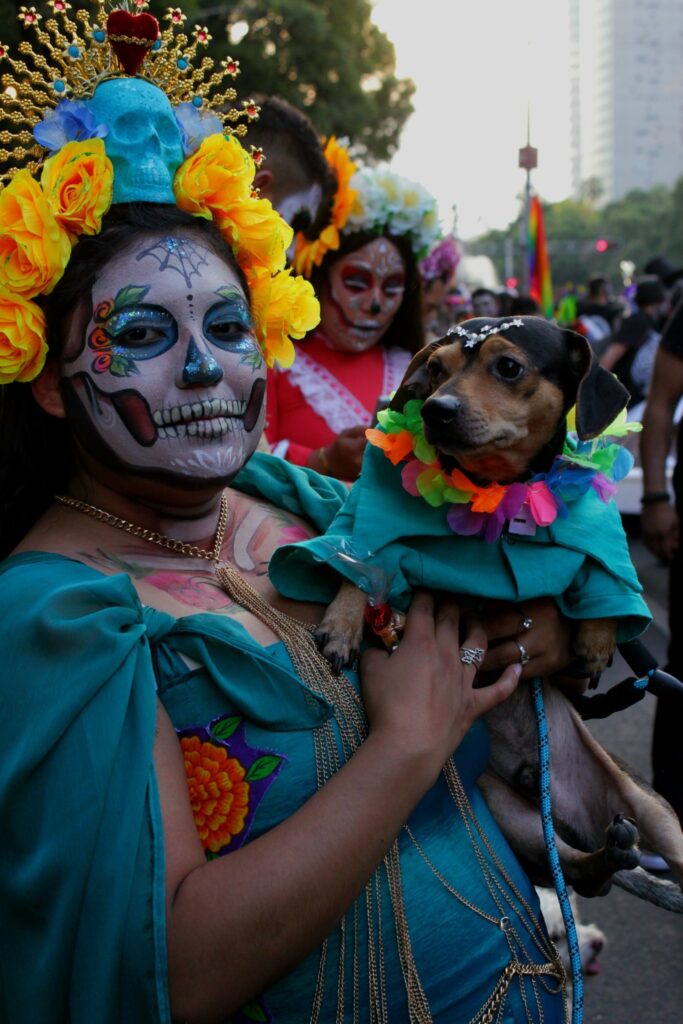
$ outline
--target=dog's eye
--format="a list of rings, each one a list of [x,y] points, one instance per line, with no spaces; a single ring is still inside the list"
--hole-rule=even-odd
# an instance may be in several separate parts
[[[438,379],[444,376],[444,370],[442,365],[438,359],[431,358],[427,364],[427,370],[430,377],[433,381]]]
[[[508,357],[501,357],[494,363],[494,373],[504,380],[509,381],[515,380],[524,374],[524,366],[518,362]]]

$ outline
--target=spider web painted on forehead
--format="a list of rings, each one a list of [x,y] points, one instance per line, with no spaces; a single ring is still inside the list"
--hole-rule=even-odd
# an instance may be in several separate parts
[[[177,272],[183,279],[187,287],[191,289],[193,277],[199,276],[202,268],[208,264],[207,250],[193,241],[183,238],[169,236],[162,239],[138,253],[136,260],[139,261],[146,256],[150,256],[158,262],[160,271],[171,270]]]

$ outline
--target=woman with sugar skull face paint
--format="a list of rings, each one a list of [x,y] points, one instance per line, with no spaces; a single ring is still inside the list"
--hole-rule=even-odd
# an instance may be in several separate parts
[[[338,244],[328,246],[329,226],[315,242],[298,237],[294,268],[311,278],[321,303],[321,327],[297,345],[297,359],[292,367],[269,377],[266,432],[274,451],[289,461],[344,480],[357,478],[365,446],[365,430],[374,423],[378,402],[385,401],[398,386],[411,356],[423,346],[424,338],[420,312],[421,285],[416,258],[434,239],[437,227],[434,201],[421,187],[386,171],[356,170],[344,148],[331,139],[326,152],[339,182],[331,216]]]
[[[140,176],[86,105],[88,97],[31,126],[37,140],[57,140],[38,180],[22,169],[0,195],[0,383],[0,577],[4,602],[0,624],[3,773],[0,777],[0,927],[4,942],[0,1018],[6,1022],[168,1024],[171,1020],[392,1021],[448,1022],[504,1012],[516,1024],[560,1021],[559,968],[538,917],[533,889],[506,846],[474,785],[487,754],[479,717],[513,690],[519,673],[510,667],[486,690],[472,684],[487,638],[477,621],[462,621],[456,605],[417,595],[399,651],[390,658],[376,650],[364,655],[362,700],[358,673],[334,674],[311,640],[323,608],[280,598],[266,575],[275,548],[326,529],[347,495],[344,485],[255,450],[263,427],[266,366],[289,361],[292,345],[315,325],[319,311],[309,283],[282,270],[291,233],[267,202],[252,196],[254,164],[233,136],[213,132],[189,111],[178,119],[177,159],[164,156]],[[385,281],[370,319],[390,311],[402,286],[397,258],[381,237],[378,246],[337,275],[352,294],[372,273]],[[92,25],[94,68],[102,45],[153,46],[148,22],[116,10],[105,31]],[[129,108],[134,72],[105,80],[114,119]],[[154,65],[170,75],[180,59],[169,29]],[[456,748],[459,804],[454,804],[439,769]],[[469,841],[473,823],[484,830],[491,854]],[[443,872],[463,889],[464,904],[442,882]],[[457,656],[461,633],[476,662]],[[373,332],[369,320],[354,321],[362,339]],[[35,986],[35,950],[40,949],[40,986]],[[350,321],[358,307],[342,297]]]

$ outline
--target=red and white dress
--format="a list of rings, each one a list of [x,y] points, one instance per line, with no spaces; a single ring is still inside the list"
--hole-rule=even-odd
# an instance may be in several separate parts
[[[340,352],[329,347],[324,336],[318,331],[296,345],[297,354],[293,365],[287,370],[269,370],[266,415],[266,436],[274,452],[296,465],[306,465],[311,452],[330,444],[342,430],[356,425],[373,426],[378,399],[387,397],[398,387],[412,355],[403,349],[385,348],[379,344],[362,353]]]

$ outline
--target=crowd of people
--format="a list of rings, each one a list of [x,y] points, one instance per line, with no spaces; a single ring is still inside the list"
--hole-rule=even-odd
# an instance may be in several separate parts
[[[354,669],[336,673],[319,653],[311,633],[325,609],[284,599],[269,581],[268,565],[277,547],[326,531],[360,471],[366,435],[421,346],[470,317],[537,315],[533,299],[458,284],[459,244],[440,235],[436,203],[423,187],[386,170],[356,164],[345,141],[321,138],[307,117],[277,97],[260,97],[237,112],[186,75],[169,29],[163,75],[143,72],[154,41],[110,17],[106,27],[92,25],[91,78],[73,73],[66,99],[50,85],[51,102],[32,106],[20,77],[11,98],[13,131],[41,147],[37,165],[18,146],[14,173],[0,195],[0,575],[3,589],[0,843],[1,1019],[9,1023],[205,1021],[444,1022],[503,1020],[520,1024],[552,1024],[564,1020],[563,969],[545,928],[534,889],[475,785],[488,757],[484,716],[532,672],[581,689],[587,682],[570,662],[571,628],[550,600],[495,606],[479,616],[417,591],[395,653],[369,646]],[[637,311],[612,332],[601,359],[637,379],[663,397],[643,433],[645,535],[680,578],[677,514],[664,496],[663,462],[683,381],[680,307],[656,353],[637,359],[662,326],[663,300],[649,278],[636,290]],[[656,785],[680,809],[680,768],[657,766]],[[69,31],[68,5],[54,2],[55,38]],[[599,288],[590,296],[605,314],[610,307]],[[493,683],[475,686],[479,667]]]

